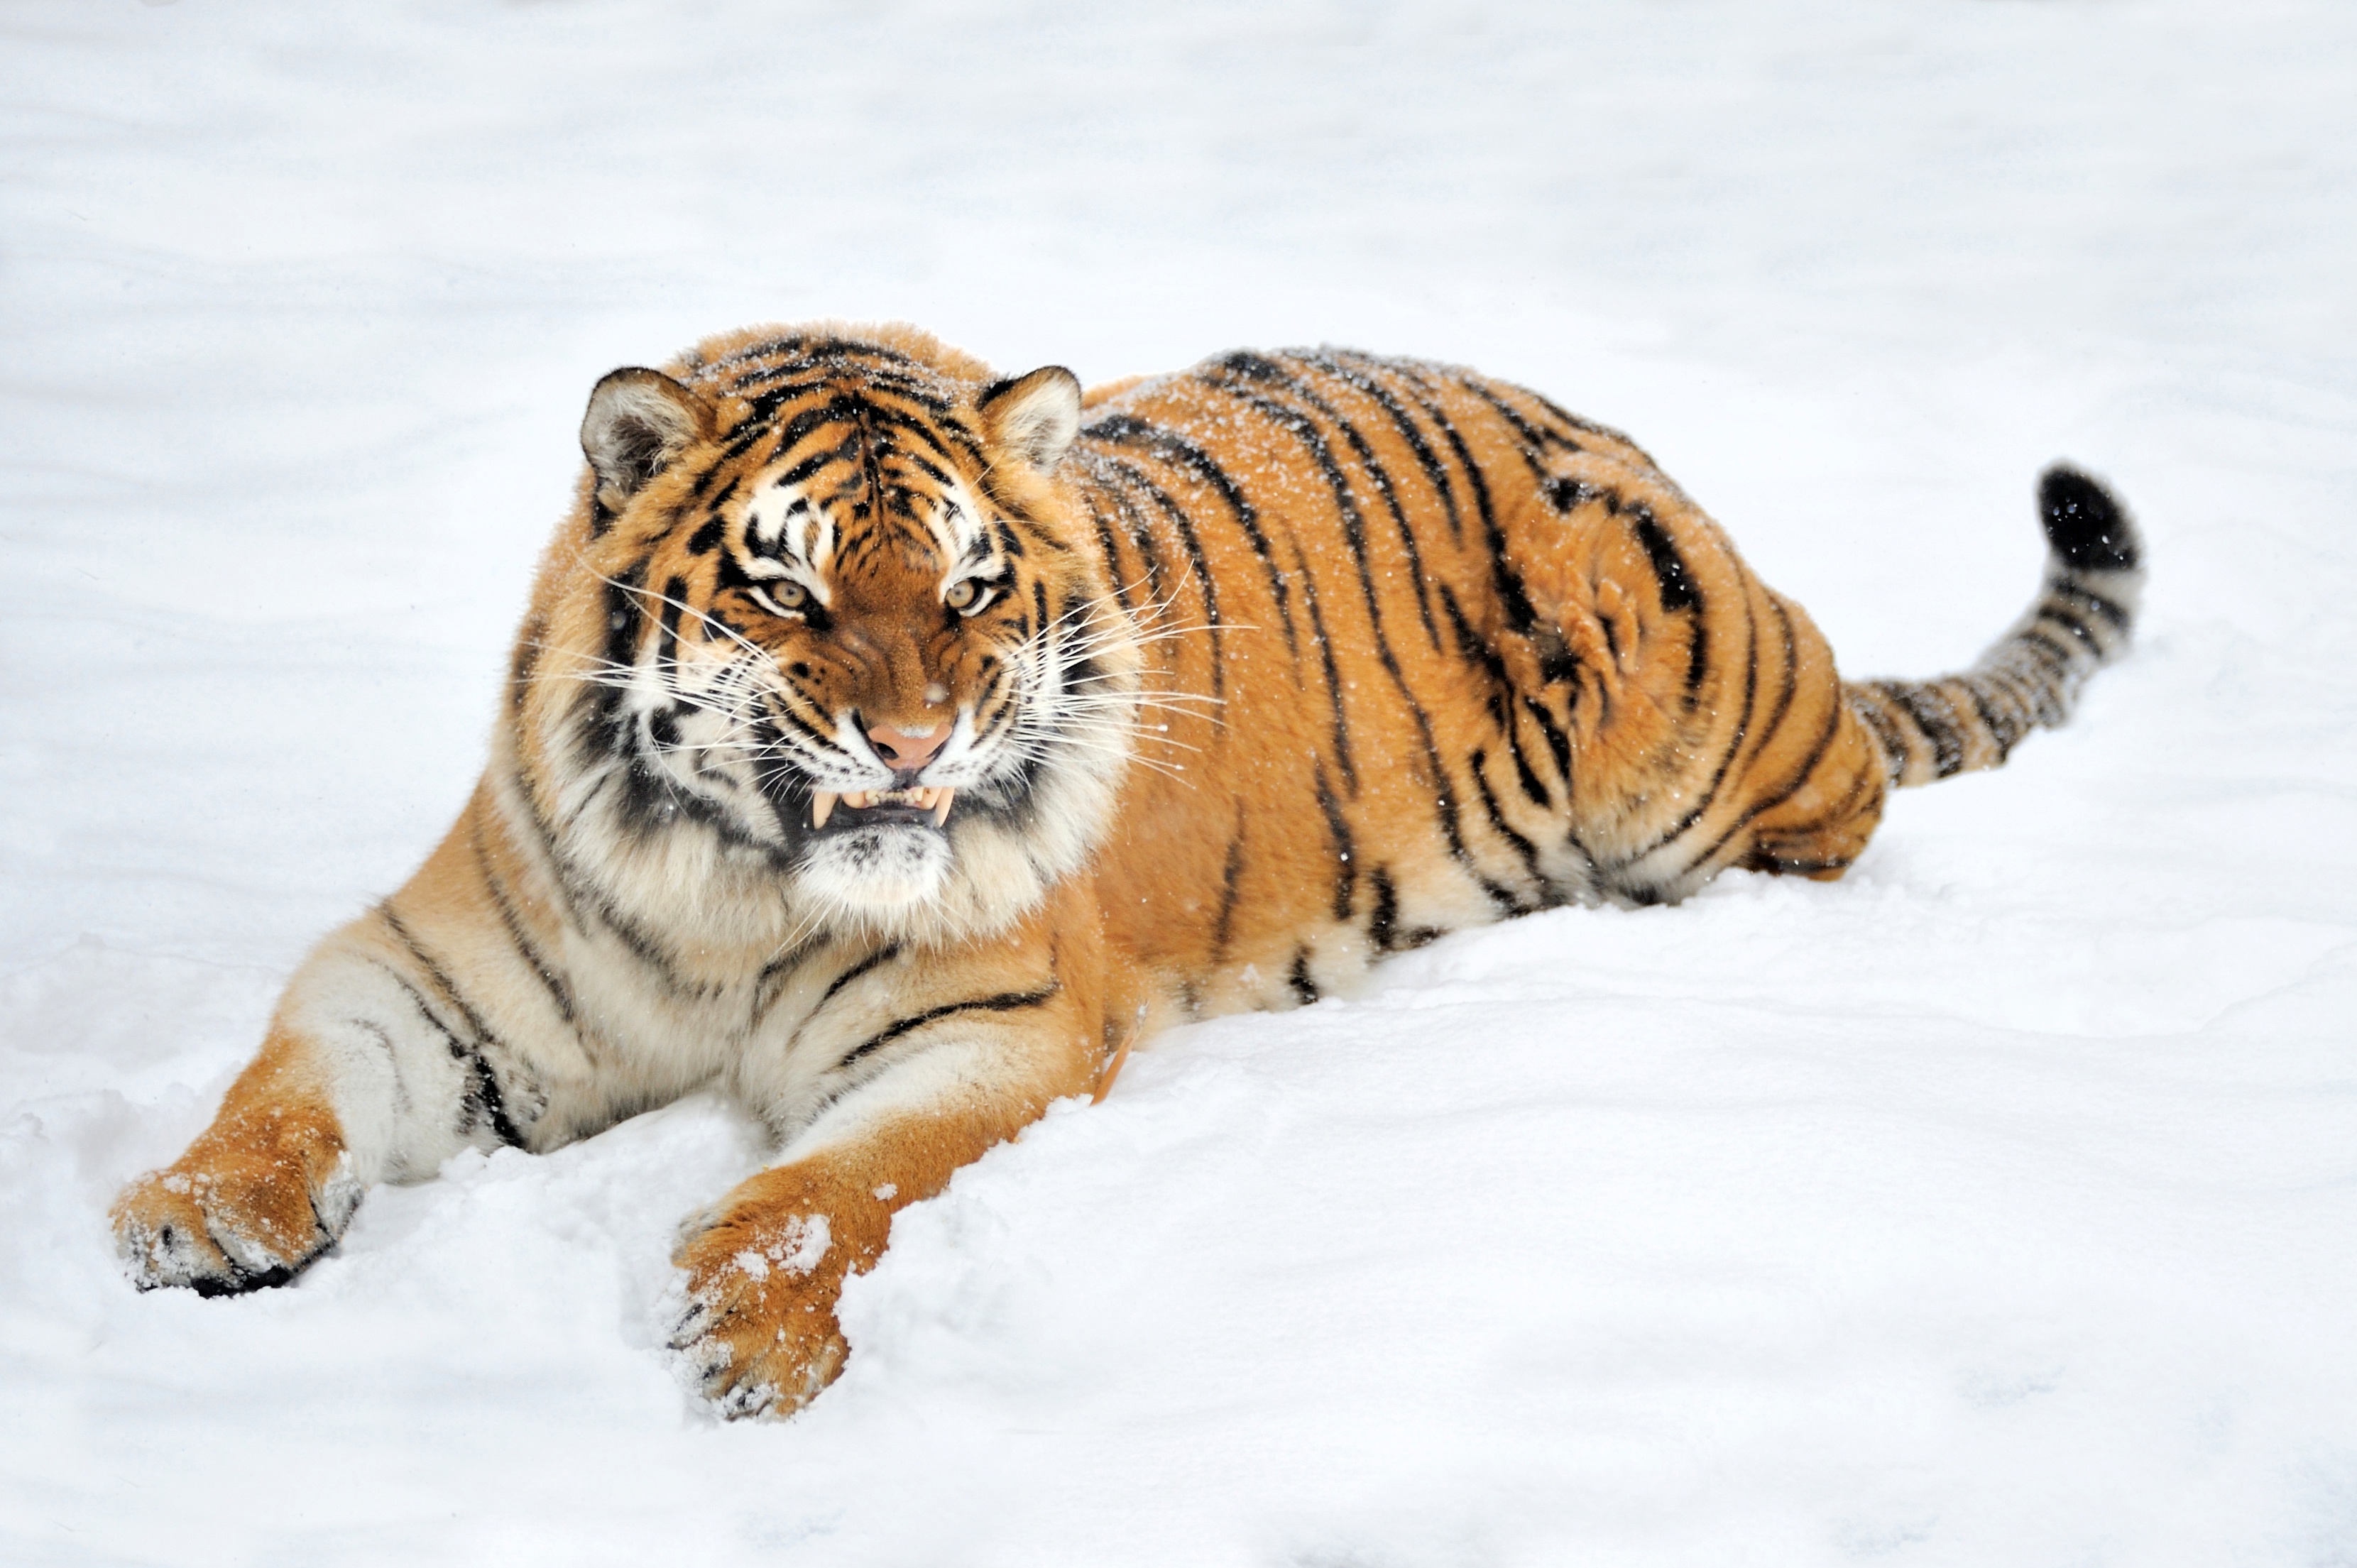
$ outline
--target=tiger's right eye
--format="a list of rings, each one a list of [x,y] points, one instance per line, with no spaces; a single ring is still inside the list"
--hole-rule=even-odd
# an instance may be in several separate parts
[[[810,596],[809,590],[801,583],[790,580],[778,580],[766,585],[762,596],[771,601],[774,607],[782,612],[799,612],[808,604]]]

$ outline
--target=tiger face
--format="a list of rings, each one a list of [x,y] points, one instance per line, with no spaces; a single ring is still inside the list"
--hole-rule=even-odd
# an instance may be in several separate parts
[[[603,707],[577,741],[597,763],[624,762],[630,832],[710,834],[733,856],[786,873],[798,899],[829,918],[905,933],[929,918],[1024,905],[1079,863],[1109,816],[1137,662],[1101,560],[1075,545],[1055,469],[1078,426],[1079,383],[1055,366],[1007,382],[968,381],[879,344],[787,339],[685,366],[682,378],[640,369],[614,372],[594,392],[582,435],[595,474],[585,555],[606,620],[593,676]]]

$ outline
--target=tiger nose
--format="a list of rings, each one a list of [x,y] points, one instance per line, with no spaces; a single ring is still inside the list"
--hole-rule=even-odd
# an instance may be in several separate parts
[[[938,756],[950,737],[952,725],[945,723],[929,731],[911,731],[896,726],[877,725],[866,732],[879,758],[897,772],[912,772],[921,769]]]

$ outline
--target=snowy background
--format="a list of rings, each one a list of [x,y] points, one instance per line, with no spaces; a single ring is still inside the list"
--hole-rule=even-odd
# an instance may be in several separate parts
[[[0,1557],[16,1563],[1548,1564],[2335,1565],[2357,1549],[2357,7],[2147,0],[1314,5],[225,4],[21,0],[0,12]],[[740,1117],[693,1100],[549,1158],[462,1156],[433,1185],[376,1193],[343,1248],[293,1288],[234,1301],[133,1293],[114,1272],[103,1205],[201,1126],[307,944],[408,875],[471,787],[532,559],[571,494],[579,411],[594,377],[744,322],[823,316],[910,317],[1013,371],[1055,360],[1095,381],[1245,345],[1337,341],[1474,362],[1635,434],[1829,633],[1849,672],[1924,674],[1965,661],[2029,601],[2040,562],[2032,477],[2061,454],[2113,478],[2147,525],[2154,572],[2139,650],[2007,769],[1900,798],[1863,865],[1833,886],[1733,875],[1677,910],[1557,912],[1413,954],[1359,998],[1172,1034],[1095,1111],[1059,1112],[899,1220],[887,1261],[846,1296],[847,1375],[790,1425],[718,1425],[674,1384],[652,1317],[673,1224],[760,1159]]]

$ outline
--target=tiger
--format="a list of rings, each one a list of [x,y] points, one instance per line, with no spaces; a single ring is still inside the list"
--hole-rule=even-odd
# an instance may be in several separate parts
[[[2036,487],[2048,550],[2041,585],[2023,618],[1961,674],[1848,683],[1810,617],[1750,571],[1717,523],[1627,437],[1521,387],[1452,365],[1343,350],[1243,351],[1092,390],[1054,364],[1011,379],[912,327],[828,324],[741,330],[597,381],[583,417],[578,491],[542,559],[507,670],[487,767],[451,831],[407,884],[323,941],[290,979],[256,1054],[180,1159],[126,1186],[110,1217],[130,1281],[223,1294],[285,1283],[339,1240],[372,1185],[423,1180],[464,1149],[549,1151],[695,1090],[716,1090],[762,1124],[768,1163],[681,1226],[668,1344],[691,1389],[724,1416],[791,1415],[844,1368],[838,1293],[883,1254],[894,1216],[1065,1099],[1103,1096],[1133,1047],[1178,1022],[1311,1004],[1441,935],[1557,906],[1675,904],[1728,868],[1833,880],[1864,852],[1893,790],[2000,765],[2029,730],[2064,722],[2086,677],[2126,649],[2143,577],[2137,531],[2103,483],[2059,464]]]

